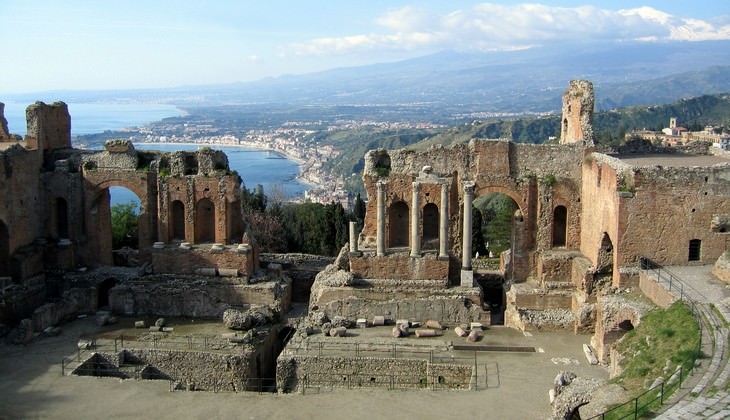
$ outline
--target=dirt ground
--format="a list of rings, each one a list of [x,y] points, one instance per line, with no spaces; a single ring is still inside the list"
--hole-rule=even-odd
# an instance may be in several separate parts
[[[86,318],[64,325],[62,334],[57,337],[38,338],[25,346],[0,344],[0,418],[158,418],[199,419],[227,418],[262,419],[348,419],[403,418],[435,419],[453,417],[519,419],[546,418],[550,412],[548,391],[556,374],[562,370],[571,370],[582,376],[607,378],[605,369],[587,364],[580,345],[589,341],[590,336],[576,336],[568,332],[523,334],[503,327],[492,328],[488,332],[499,342],[507,342],[521,346],[535,346],[535,353],[479,353],[479,363],[489,363],[494,373],[499,366],[499,377],[489,377],[490,388],[476,391],[392,391],[373,389],[345,389],[312,391],[305,394],[273,394],[170,391],[168,381],[142,381],[61,375],[61,358],[74,354],[79,335],[95,331],[94,318]]]

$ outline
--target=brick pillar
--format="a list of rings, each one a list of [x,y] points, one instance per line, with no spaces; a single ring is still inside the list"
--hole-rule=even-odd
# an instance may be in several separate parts
[[[448,234],[448,216],[449,188],[448,184],[444,182],[441,186],[441,197],[439,231],[439,258],[448,258],[447,250]]]
[[[377,220],[376,253],[377,256],[385,256],[385,183],[382,181],[377,181]]]
[[[420,216],[420,183],[416,181],[412,183],[411,224],[410,228],[411,240],[411,248],[410,257],[420,257],[421,253],[421,239],[419,234]]]

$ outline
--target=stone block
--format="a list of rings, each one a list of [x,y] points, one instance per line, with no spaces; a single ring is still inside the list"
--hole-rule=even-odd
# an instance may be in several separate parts
[[[383,316],[374,316],[373,318],[372,325],[375,326],[381,326],[385,325],[385,317]]]
[[[463,287],[474,287],[474,280],[473,271],[471,270],[461,270],[460,282],[460,286]]]
[[[415,336],[419,338],[424,337],[433,337],[437,336],[437,334],[435,330],[431,329],[419,329],[415,331]]]

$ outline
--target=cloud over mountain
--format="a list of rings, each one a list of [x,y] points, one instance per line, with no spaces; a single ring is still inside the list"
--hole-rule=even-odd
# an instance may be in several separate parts
[[[730,25],[726,22],[712,22],[699,19],[674,16],[650,7],[614,10],[591,6],[569,7],[559,7],[536,4],[505,5],[490,3],[481,3],[465,9],[454,10],[446,14],[438,15],[426,9],[411,6],[390,10],[376,19],[376,23],[383,31],[364,34],[353,34],[337,37],[324,37],[288,45],[286,50],[295,55],[324,55],[355,54],[371,51],[431,51],[443,49],[466,50],[512,50],[562,42],[631,41],[693,41],[730,39]]]

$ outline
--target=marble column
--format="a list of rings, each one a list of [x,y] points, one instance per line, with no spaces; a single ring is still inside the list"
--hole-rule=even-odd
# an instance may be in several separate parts
[[[358,252],[358,246],[356,232],[356,222],[350,220],[349,225],[349,252],[354,253]]]
[[[411,221],[410,231],[411,239],[411,248],[410,257],[421,257],[421,238],[419,234],[420,216],[420,183],[416,181],[412,183]]]
[[[448,238],[448,222],[449,200],[449,186],[445,181],[441,186],[440,220],[439,223],[439,258],[448,258],[447,248]]]
[[[474,194],[474,182],[464,182],[463,215],[463,223],[462,270],[471,270],[472,268],[471,264],[472,260],[472,209]]]
[[[385,256],[385,183],[381,181],[377,181],[377,217],[376,256]]]

